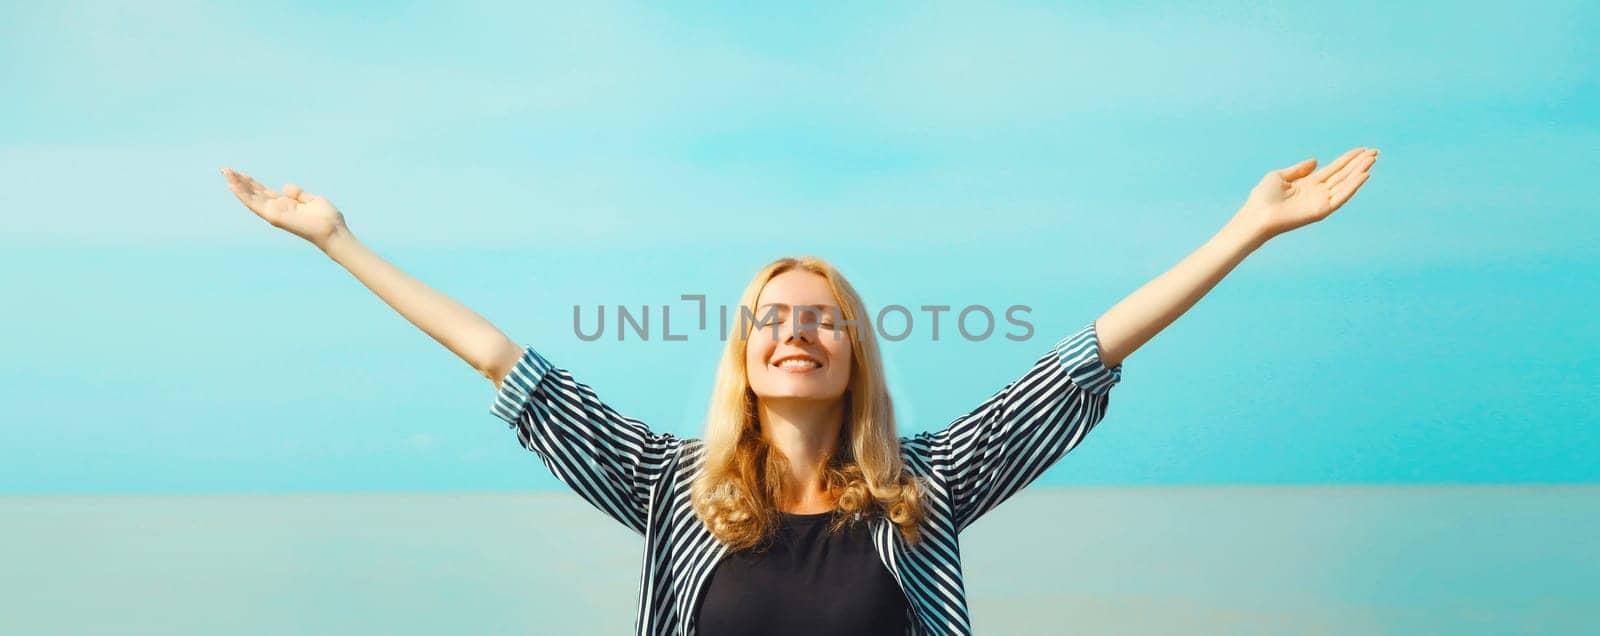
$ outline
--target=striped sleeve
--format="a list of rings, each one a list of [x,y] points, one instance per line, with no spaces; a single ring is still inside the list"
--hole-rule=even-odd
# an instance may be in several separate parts
[[[971,412],[957,418],[943,430],[916,435],[914,445],[926,451],[930,468],[941,476],[948,492],[958,532],[1029,484],[1074,447],[1104,417],[1111,387],[1120,381],[1123,364],[1111,369],[1102,364],[1094,321],[1057,342],[1019,378],[999,390]]]
[[[490,411],[514,428],[523,447],[537,454],[555,476],[599,510],[638,533],[644,534],[650,494],[671,454],[680,446],[680,440],[669,434],[654,434],[641,421],[622,415],[598,399],[593,388],[575,380],[567,370],[554,366],[531,346],[525,346],[522,356],[502,382]]]

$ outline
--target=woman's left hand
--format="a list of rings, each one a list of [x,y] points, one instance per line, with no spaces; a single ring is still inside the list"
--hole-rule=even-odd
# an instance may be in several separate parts
[[[1378,153],[1377,149],[1357,147],[1347,152],[1332,163],[1312,175],[1317,160],[1308,159],[1296,165],[1268,172],[1252,191],[1236,219],[1259,233],[1263,240],[1323,219],[1342,206],[1365,182]]]

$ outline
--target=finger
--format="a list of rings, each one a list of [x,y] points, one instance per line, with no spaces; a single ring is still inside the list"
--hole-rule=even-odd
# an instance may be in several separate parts
[[[1362,173],[1356,177],[1347,180],[1342,187],[1335,189],[1332,194],[1330,200],[1330,208],[1336,210],[1346,202],[1366,181],[1370,177],[1370,173]]]
[[[274,198],[279,197],[277,193],[262,185],[247,174],[229,170],[231,177],[231,185],[237,197],[248,207],[259,214],[263,213],[267,208],[267,204]]]
[[[241,174],[225,167],[222,171],[226,179],[229,188],[240,200],[248,205],[251,204],[252,196],[251,190]]]
[[[230,182],[229,187],[230,192],[244,204],[248,208],[255,212],[256,206],[251,197],[244,189],[241,185],[236,182]]]
[[[250,193],[260,193],[275,196],[278,194],[261,184],[248,174],[244,173],[234,172],[235,177],[245,190]]]
[[[230,189],[239,190],[242,186],[242,182],[239,173],[228,168],[223,168],[221,171],[225,179],[227,184]]]
[[[306,198],[304,191],[297,185],[290,183],[286,183],[283,187],[283,194],[288,197],[297,201],[304,202]]]
[[[1274,171],[1276,175],[1286,181],[1293,181],[1302,178],[1312,170],[1316,164],[1316,158],[1309,158],[1292,166]]]
[[[274,198],[280,196],[278,193],[263,185],[248,175],[241,174],[244,186],[251,199],[262,205]]]
[[[1350,150],[1345,153],[1318,172],[1315,177],[1316,180],[1326,182],[1332,176],[1336,174],[1352,160],[1367,149],[1358,147]]]
[[[1370,155],[1363,155],[1363,157],[1350,162],[1330,179],[1326,183],[1327,187],[1334,188],[1348,179],[1353,175],[1365,172],[1375,161],[1375,157]]]
[[[251,191],[243,181],[236,179],[230,179],[229,189],[245,207],[262,218],[270,220],[266,212],[267,200],[258,194]]]
[[[270,198],[280,196],[279,193],[265,186],[249,176],[245,176],[246,179],[252,190],[260,193]]]

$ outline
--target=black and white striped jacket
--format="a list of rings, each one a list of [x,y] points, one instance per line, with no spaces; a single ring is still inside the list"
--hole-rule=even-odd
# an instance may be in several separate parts
[[[870,520],[876,551],[911,603],[912,634],[969,634],[971,630],[962,577],[958,533],[1031,482],[1081,441],[1104,415],[1110,388],[1120,380],[1122,367],[1103,366],[1094,321],[1053,345],[1021,376],[942,430],[898,438],[907,467],[928,484],[921,543],[909,546],[891,522],[881,516]],[[638,635],[693,634],[696,603],[714,565],[728,552],[703,525],[693,510],[689,490],[703,459],[703,440],[653,432],[640,421],[621,415],[599,400],[593,390],[528,346],[503,383],[490,410],[514,428],[522,445],[538,455],[554,475],[601,511],[645,537],[644,558],[635,626]]]

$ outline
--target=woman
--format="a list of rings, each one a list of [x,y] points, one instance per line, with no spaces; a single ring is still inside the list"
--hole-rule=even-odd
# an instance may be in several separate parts
[[[356,240],[331,202],[289,183],[275,193],[245,175],[222,169],[232,191],[261,219],[310,241],[413,323],[497,385],[492,412],[506,421],[556,476],[604,513],[646,538],[636,627],[639,634],[970,633],[956,536],[978,518],[1024,487],[1077,444],[1103,416],[1124,359],[1190,308],[1241,260],[1272,237],[1324,218],[1344,204],[1365,182],[1378,151],[1357,147],[1314,174],[1315,159],[1267,173],[1221,232],[1181,262],[1043,352],[1023,375],[941,430],[899,438],[867,309],[843,275],[819,258],[779,259],[759,271],[741,297],[740,327],[726,340],[703,440],[656,433],[639,421],[619,414],[532,347],[517,344],[480,316],[394,267]]]

